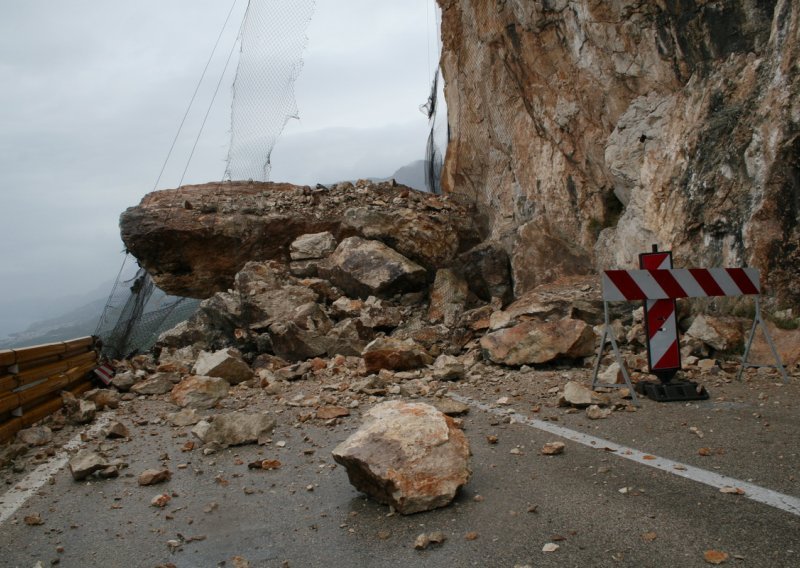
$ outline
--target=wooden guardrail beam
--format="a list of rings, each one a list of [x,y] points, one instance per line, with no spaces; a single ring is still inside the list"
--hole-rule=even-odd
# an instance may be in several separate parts
[[[0,351],[0,442],[7,440],[20,430],[31,425],[62,407],[61,391],[68,390],[77,396],[92,387],[88,374],[97,366],[97,353],[94,349],[94,337],[86,337],[73,340],[18,349]],[[14,416],[8,413],[14,409],[22,412],[21,416]]]

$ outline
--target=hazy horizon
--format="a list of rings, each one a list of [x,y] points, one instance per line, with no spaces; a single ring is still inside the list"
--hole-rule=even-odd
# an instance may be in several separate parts
[[[231,3],[208,0],[176,0],[168,4],[146,0],[131,5],[82,0],[66,4],[34,0],[6,5],[0,27],[0,73],[5,88],[0,92],[0,149],[0,178],[5,222],[0,247],[0,337],[23,330],[32,323],[62,313],[63,298],[80,298],[115,278],[124,257],[118,229],[119,214],[150,191]],[[302,71],[294,88],[301,120],[290,120],[272,155],[272,180],[305,184],[363,177],[388,177],[397,169],[424,156],[428,120],[417,108],[426,100],[437,58],[435,18],[431,0],[385,2],[317,0]],[[183,183],[201,183],[222,179],[229,138],[231,65]],[[176,187],[247,2],[240,0],[170,163],[158,188]]]

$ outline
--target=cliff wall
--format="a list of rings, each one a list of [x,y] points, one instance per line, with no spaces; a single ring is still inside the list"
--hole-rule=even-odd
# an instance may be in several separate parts
[[[755,266],[762,270],[773,294],[785,305],[800,307],[800,56],[800,4],[789,0],[602,0],[438,0],[442,8],[442,60],[451,136],[443,178],[444,190],[476,206],[483,236],[498,243],[510,253],[516,296],[562,275],[579,274],[602,268],[636,266],[638,253],[648,251],[652,242],[674,251],[676,266]]]

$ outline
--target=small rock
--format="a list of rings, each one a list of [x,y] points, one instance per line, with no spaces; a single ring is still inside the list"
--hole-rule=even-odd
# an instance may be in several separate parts
[[[362,353],[368,374],[384,369],[399,371],[404,371],[421,367],[431,363],[432,359],[423,347],[410,338],[403,340],[391,337],[381,337],[368,344]]]
[[[152,498],[151,502],[151,506],[160,508],[164,508],[171,500],[171,496],[166,493],[162,493]]]
[[[620,365],[616,362],[611,363],[608,368],[598,374],[598,381],[605,384],[620,384],[624,383],[624,377]]]
[[[120,396],[117,391],[106,389],[94,389],[85,393],[83,399],[94,402],[98,410],[102,410],[106,408],[114,409],[118,408],[120,400]]]
[[[316,413],[316,417],[321,420],[328,420],[336,418],[345,417],[350,415],[350,411],[344,407],[338,406],[324,406],[317,409]]]
[[[94,420],[97,410],[96,406],[93,402],[84,400],[79,400],[71,393],[63,390],[61,394],[64,407],[64,411],[68,421],[74,424],[86,424]]]
[[[565,447],[565,443],[558,441],[553,442],[548,442],[542,447],[541,452],[544,455],[554,455],[563,454]]]
[[[167,469],[158,470],[154,469],[147,469],[140,474],[138,478],[138,484],[141,486],[149,486],[171,480],[171,472]]]
[[[254,443],[267,436],[274,428],[276,424],[275,419],[266,412],[257,413],[231,412],[232,413],[214,415],[213,421],[209,422],[204,420],[199,422],[191,432],[205,443],[215,443],[224,447],[235,445]]]
[[[74,480],[78,481],[82,480],[95,472],[105,468],[109,465],[105,458],[94,452],[85,449],[78,452],[69,462],[69,468]]]
[[[111,385],[113,386],[122,392],[128,392],[132,386],[139,381],[139,377],[137,377],[133,371],[126,371],[121,373],[117,373],[111,380]]]
[[[19,431],[16,436],[20,442],[29,446],[42,446],[52,441],[53,436],[50,428],[46,426],[36,426]]]
[[[611,415],[612,411],[611,409],[601,408],[598,405],[594,404],[589,406],[586,410],[586,417],[592,420],[602,419],[606,418]]]
[[[115,421],[109,425],[105,432],[105,436],[112,439],[127,438],[130,436],[128,428],[121,422]]]
[[[33,514],[25,516],[23,520],[26,525],[31,526],[38,526],[44,524],[44,522],[39,513],[33,513]]]
[[[542,552],[548,553],[557,551],[560,547],[558,544],[552,543],[547,543],[542,547]]]
[[[183,427],[197,424],[202,418],[195,408],[183,408],[182,410],[176,413],[172,413],[168,415],[168,419],[171,424],[176,427]]]
[[[433,378],[436,380],[459,380],[463,378],[465,373],[465,367],[456,357],[444,354],[438,357],[434,363],[433,368]]]
[[[563,393],[559,402],[563,406],[573,406],[578,408],[582,408],[594,404],[608,404],[609,400],[607,396],[596,393],[589,388],[575,381],[569,381],[564,387]]]
[[[443,397],[443,398],[434,400],[433,405],[441,412],[449,416],[459,416],[469,412],[469,406],[448,397]]]
[[[130,388],[130,392],[139,395],[160,395],[168,393],[173,389],[174,385],[172,380],[173,374],[165,373],[158,373],[142,381],[138,382]]]

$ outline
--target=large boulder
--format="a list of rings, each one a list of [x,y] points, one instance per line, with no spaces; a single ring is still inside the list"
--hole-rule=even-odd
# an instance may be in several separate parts
[[[592,355],[597,348],[595,334],[591,327],[581,320],[566,318],[552,322],[529,321],[490,333],[481,338],[480,345],[485,358],[495,363],[513,366],[544,363],[560,358],[576,359]]]
[[[320,268],[320,273],[350,296],[364,299],[370,296],[388,297],[397,293],[420,289],[425,283],[427,274],[425,269],[379,241],[365,239],[358,237],[351,237],[342,241],[334,252]]]
[[[363,426],[333,450],[333,459],[345,467],[351,484],[379,502],[392,506],[402,514],[421,512],[449,504],[460,487],[467,483],[470,477],[469,461],[470,451],[467,439],[451,418],[427,404],[392,401],[375,406],[365,414]]]
[[[169,293],[198,298],[206,298],[231,288],[235,275],[250,261],[279,260],[287,263],[293,255],[322,254],[323,249],[314,245],[312,253],[300,237],[328,232],[337,241],[356,235],[381,241],[428,268],[446,265],[461,251],[475,244],[477,232],[468,209],[446,197],[423,193],[389,183],[366,183],[358,188],[346,183],[320,190],[286,184],[253,182],[226,182],[184,187],[150,193],[138,205],[123,212],[120,221],[121,235],[126,247],[150,273],[158,286]]]
[[[229,383],[222,378],[201,376],[190,376],[185,378],[172,389],[171,396],[174,403],[181,407],[188,407],[198,409],[206,409],[211,408],[228,395],[229,389]]]

